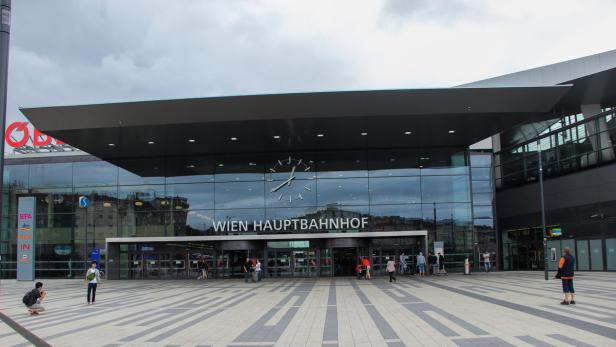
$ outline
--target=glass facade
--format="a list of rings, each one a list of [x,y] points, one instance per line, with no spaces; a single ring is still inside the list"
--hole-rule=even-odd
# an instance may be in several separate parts
[[[493,242],[493,218],[490,211],[492,202],[489,180],[491,175],[480,170],[490,170],[491,158],[484,154],[472,154],[460,148],[422,150],[410,149],[347,151],[307,153],[275,153],[212,157],[145,158],[111,164],[88,156],[47,158],[43,163],[40,158],[7,160],[4,175],[2,238],[0,242],[0,254],[3,260],[3,277],[14,277],[15,241],[17,199],[21,196],[36,196],[37,226],[36,230],[37,274],[43,277],[67,276],[66,269],[82,269],[92,248],[105,248],[105,238],[116,237],[199,236],[237,234],[262,234],[276,232],[256,229],[252,224],[267,220],[341,218],[366,218],[367,224],[355,228],[345,225],[315,231],[332,233],[375,231],[428,230],[430,243],[435,240],[445,240],[445,253],[472,253],[473,242]],[[243,231],[219,228],[221,222],[245,221],[249,226]],[[78,196],[88,196],[91,205],[85,210],[77,206]],[[304,232],[291,229],[286,232]]]
[[[538,148],[541,152],[545,178],[554,177],[610,162],[616,160],[616,107],[604,107],[600,116],[586,119],[582,113],[563,116],[556,120],[536,137],[523,143],[496,153],[496,188],[502,189],[536,181],[538,177]]]

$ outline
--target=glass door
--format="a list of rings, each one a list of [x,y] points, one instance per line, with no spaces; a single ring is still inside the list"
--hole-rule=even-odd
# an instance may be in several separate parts
[[[588,240],[576,240],[577,252],[577,270],[582,271],[586,271],[590,270],[589,257]]]
[[[304,250],[300,251],[293,251],[293,277],[312,277],[317,275],[316,251],[312,250]]]
[[[591,266],[591,270],[596,271],[604,271],[603,257],[603,253],[602,240],[589,240],[590,248]]]
[[[276,254],[276,261],[277,273],[276,273],[278,277],[289,277],[293,275],[292,268],[291,255],[291,251],[277,251]]]
[[[605,240],[606,246],[606,251],[607,269],[608,271],[612,271],[616,270],[616,239],[612,238],[613,239],[607,239]]]
[[[332,255],[331,250],[332,249],[329,248],[325,249],[321,249],[320,252],[320,275],[323,276],[331,276],[333,275],[332,268]]]

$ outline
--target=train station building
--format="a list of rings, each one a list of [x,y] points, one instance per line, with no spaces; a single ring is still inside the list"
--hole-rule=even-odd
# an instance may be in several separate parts
[[[478,268],[484,252],[492,252],[500,270],[542,269],[543,250],[537,181],[539,148],[543,159],[550,253],[568,245],[577,251],[579,270],[616,270],[616,163],[613,149],[616,143],[616,51],[609,52],[450,88],[327,92],[238,96],[31,108],[20,109],[30,123],[10,124],[6,131],[7,145],[15,149],[5,159],[0,248],[2,278],[15,278],[18,259],[18,234],[20,227],[20,197],[34,197],[33,260],[37,277],[80,277],[91,258],[99,259],[109,279],[157,279],[193,277],[197,256],[206,256],[213,277],[240,276],[245,257],[261,259],[267,277],[293,277],[353,275],[358,257],[369,257],[375,274],[383,273],[387,258],[438,250],[444,252],[449,270],[459,271],[467,258]]]

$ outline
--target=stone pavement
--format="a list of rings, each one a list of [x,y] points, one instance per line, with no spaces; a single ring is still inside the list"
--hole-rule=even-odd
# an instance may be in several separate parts
[[[0,281],[0,310],[54,346],[302,346],[616,346],[616,273],[576,273],[577,306],[561,306],[560,280],[544,282],[542,272],[506,272],[466,276],[457,274],[428,278],[406,277],[391,285],[384,276],[370,281],[349,278],[267,279],[260,283],[245,283],[241,280],[183,281],[108,281],[98,292],[96,306],[85,306],[85,290],[78,280],[45,280],[48,296],[44,305],[48,311],[39,316],[29,317],[20,299],[33,284],[6,280]],[[29,346],[28,342],[0,322],[0,346]]]

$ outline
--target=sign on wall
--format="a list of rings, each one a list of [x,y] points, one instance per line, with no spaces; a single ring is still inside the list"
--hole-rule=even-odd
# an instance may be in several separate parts
[[[37,153],[64,152],[69,152],[76,151],[79,150],[63,142],[45,134],[29,124],[29,122],[22,122],[19,121],[8,124],[5,130],[5,139],[6,147],[12,149],[16,153],[24,154]]]
[[[442,241],[435,241],[433,244],[434,250],[434,254],[437,255],[440,253],[440,254],[444,255],[444,242]]]
[[[35,236],[36,219],[35,214],[35,197],[20,197],[18,200],[18,214],[17,237],[17,281],[33,281],[35,278]]]

